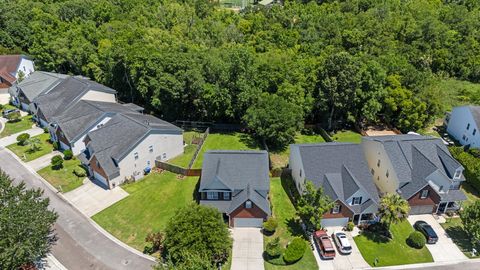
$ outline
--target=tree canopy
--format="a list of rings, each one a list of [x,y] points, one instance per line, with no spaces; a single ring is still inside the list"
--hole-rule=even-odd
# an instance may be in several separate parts
[[[329,196],[325,194],[322,187],[316,188],[314,184],[310,181],[307,181],[303,192],[300,196],[297,202],[297,213],[302,219],[306,224],[307,228],[311,231],[313,231],[321,228],[321,223],[323,215],[324,214],[334,207],[334,203]]]

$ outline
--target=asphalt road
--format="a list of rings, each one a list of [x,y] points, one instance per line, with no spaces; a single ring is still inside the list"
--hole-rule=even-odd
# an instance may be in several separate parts
[[[64,265],[67,269],[72,270],[99,269],[97,270],[145,269],[150,269],[155,263],[149,259],[133,252],[112,240],[103,234],[82,214],[48,187],[37,175],[25,166],[8,152],[0,147],[0,168],[12,177],[17,185],[23,180],[28,188],[40,188],[44,190],[44,196],[50,198],[50,207],[58,213],[59,217],[55,225],[56,233],[58,237],[58,242],[52,249],[52,253],[58,261]]]

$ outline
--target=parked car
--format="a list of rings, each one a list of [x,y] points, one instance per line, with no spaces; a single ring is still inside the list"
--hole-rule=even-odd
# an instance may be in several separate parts
[[[414,228],[424,234],[426,238],[428,244],[434,244],[438,241],[438,237],[434,230],[433,229],[427,222],[423,221],[418,221],[414,223]]]
[[[10,109],[8,110],[4,110],[2,114],[2,116],[6,118],[9,114],[16,112],[20,112],[19,109]]]
[[[317,243],[321,257],[325,259],[332,259],[335,257],[336,253],[331,240],[326,231],[320,230],[314,233],[313,238],[314,236],[314,241]]]
[[[343,253],[344,254],[350,254],[352,251],[352,247],[348,239],[346,234],[343,232],[335,232],[332,234],[332,238],[333,238],[339,252]]]

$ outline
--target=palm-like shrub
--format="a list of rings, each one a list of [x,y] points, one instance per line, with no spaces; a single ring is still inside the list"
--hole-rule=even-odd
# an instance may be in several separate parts
[[[399,195],[397,194],[388,194],[382,198],[380,202],[380,207],[378,212],[379,212],[381,222],[386,226],[389,231],[392,223],[397,223],[407,218],[409,213],[410,209],[408,202]]]

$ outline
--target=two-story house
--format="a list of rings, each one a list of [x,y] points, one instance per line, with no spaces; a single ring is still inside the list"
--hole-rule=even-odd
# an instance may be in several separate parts
[[[200,204],[217,208],[224,216],[228,220],[230,227],[261,227],[263,223],[271,214],[270,204],[268,198],[270,188],[269,173],[269,164],[268,153],[264,151],[209,151],[204,154],[199,190]]]
[[[0,89],[4,88],[8,88],[12,86],[18,79],[28,77],[34,70],[34,64],[32,60],[28,57],[24,55],[0,55]]]
[[[461,106],[459,107],[454,107],[451,113],[446,116],[445,123],[447,126],[447,131],[449,135],[456,139],[459,143],[463,145],[467,145],[473,148],[480,148],[480,106]]]
[[[382,195],[388,193],[397,193],[407,200],[411,208],[410,214],[444,213],[448,210],[456,210],[460,208],[462,201],[466,200],[466,196],[460,189],[461,182],[465,180],[463,176],[463,167],[451,155],[441,139],[416,135],[397,135],[393,136],[363,137],[362,144],[369,167],[375,183]]]
[[[302,194],[307,181],[311,181],[317,188],[322,187],[324,191],[335,203],[335,207],[323,215],[322,224],[323,227],[334,226],[345,226],[350,220],[356,224],[372,221],[376,219],[376,213],[378,209],[379,197],[375,186],[361,145],[350,143],[333,143],[309,144],[296,144],[290,145],[289,169],[298,191]]]

